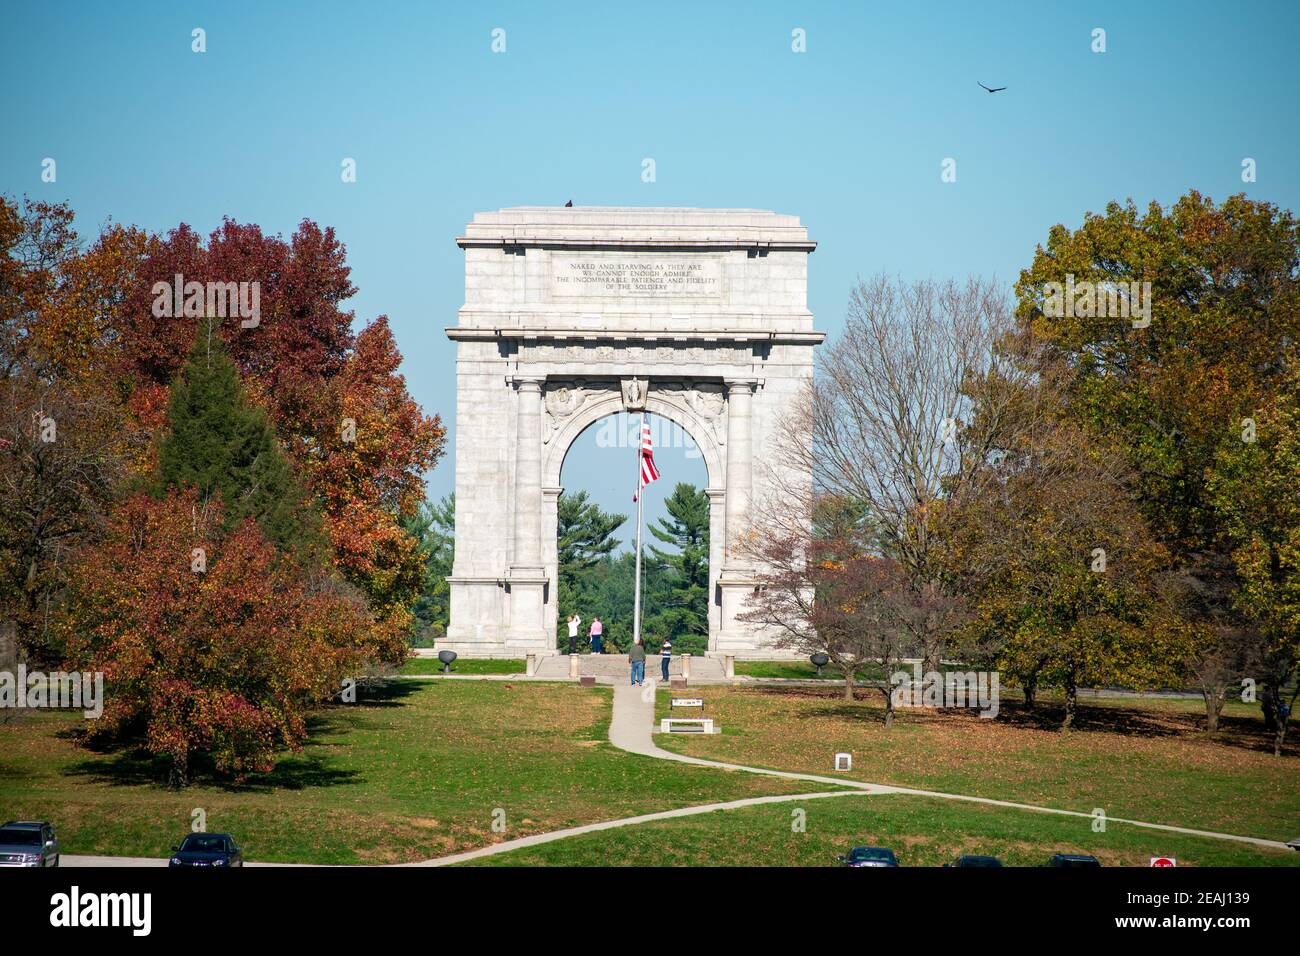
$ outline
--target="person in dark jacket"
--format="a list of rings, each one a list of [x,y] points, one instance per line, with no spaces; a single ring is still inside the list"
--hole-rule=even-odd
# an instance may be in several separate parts
[[[646,658],[645,650],[640,638],[638,637],[629,651],[629,658],[631,665],[631,684],[635,686],[644,684],[645,657]]]

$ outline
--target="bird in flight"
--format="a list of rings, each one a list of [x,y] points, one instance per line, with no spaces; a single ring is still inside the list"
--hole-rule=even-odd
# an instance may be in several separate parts
[[[565,207],[567,208],[573,206],[573,203],[571,199],[565,203]]]
[[[977,81],[978,85],[982,88],[991,93],[995,93],[1007,89],[1007,87],[990,88],[986,86],[981,82]]]

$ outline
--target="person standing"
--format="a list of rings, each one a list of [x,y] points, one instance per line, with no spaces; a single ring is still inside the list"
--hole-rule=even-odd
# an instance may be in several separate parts
[[[568,653],[571,655],[576,653],[576,646],[581,620],[578,615],[574,614],[568,618]]]
[[[645,650],[639,636],[634,642],[629,652],[629,658],[631,666],[631,682],[633,686],[644,684]]]
[[[663,642],[661,651],[662,679],[666,684],[669,680],[669,669],[672,652],[672,646],[670,640],[665,638]]]
[[[603,625],[599,617],[594,617],[590,626],[590,635],[592,654],[599,654],[603,653]]]

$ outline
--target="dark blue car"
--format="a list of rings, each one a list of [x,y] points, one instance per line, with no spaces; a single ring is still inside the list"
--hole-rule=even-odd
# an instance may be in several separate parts
[[[855,847],[845,856],[838,856],[839,862],[843,865],[851,867],[898,867],[899,863],[894,851],[886,848],[872,847]]]
[[[196,833],[188,836],[180,846],[172,848],[173,854],[169,861],[169,867],[243,867],[242,852],[230,835],[226,834]]]

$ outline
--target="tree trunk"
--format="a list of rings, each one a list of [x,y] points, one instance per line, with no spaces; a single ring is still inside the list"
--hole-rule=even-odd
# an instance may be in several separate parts
[[[1276,709],[1276,702],[1277,698],[1270,685],[1261,696],[1261,705],[1265,729],[1268,732],[1275,733],[1279,730]]]
[[[1289,719],[1295,699],[1294,695],[1290,705],[1285,702],[1280,692],[1276,695],[1277,707],[1277,728],[1274,738],[1274,755],[1280,757],[1283,750],[1289,724]]]
[[[169,772],[168,787],[177,790],[185,788],[188,784],[188,752],[184,751],[173,755]]]
[[[844,701],[849,702],[854,701],[854,682],[852,669],[847,668],[843,671],[845,679]]]
[[[932,672],[936,673],[940,672],[941,648],[927,644],[924,650],[923,657],[923,674],[927,674]]]
[[[894,716],[893,698],[889,686],[884,687],[885,701],[885,712],[884,723],[886,728],[892,727]]]
[[[1202,691],[1206,709],[1206,730],[1211,733],[1216,732],[1219,727],[1220,718],[1226,695],[1226,685],[1219,683],[1212,685],[1203,685]]]
[[[1035,709],[1036,701],[1037,682],[1038,682],[1037,674],[1034,674],[1025,681],[1023,686],[1024,698],[1026,709],[1031,710]]]
[[[1069,678],[1066,683],[1065,687],[1066,695],[1066,705],[1064,721],[1061,728],[1063,732],[1068,732],[1071,728],[1075,718],[1077,706],[1077,688],[1073,678]]]

